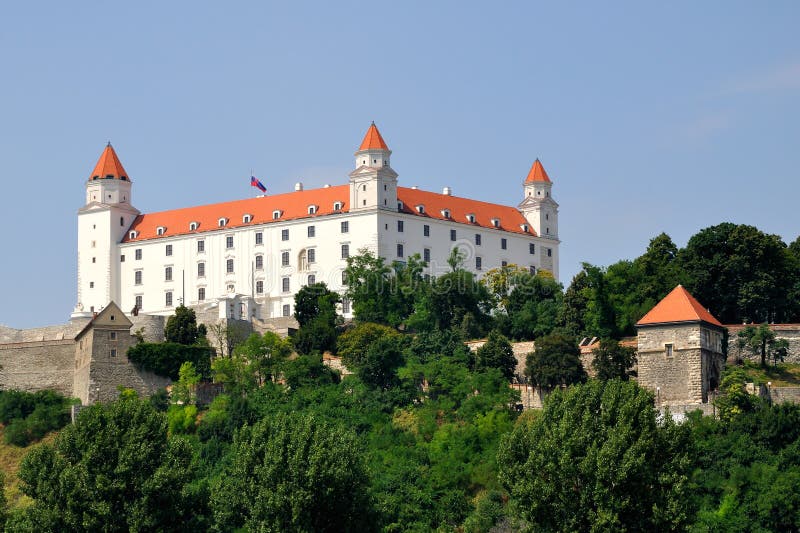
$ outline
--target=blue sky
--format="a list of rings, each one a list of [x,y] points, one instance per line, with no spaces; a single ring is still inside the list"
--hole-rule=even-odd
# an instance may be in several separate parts
[[[514,205],[522,198],[521,184],[534,158],[540,157],[554,183],[554,197],[561,205],[561,281],[567,285],[582,261],[604,265],[641,254],[651,237],[665,230],[680,246],[699,229],[724,221],[751,224],[792,242],[800,232],[800,149],[800,2],[497,2],[440,2],[226,2],[13,2],[0,8],[0,241],[4,253],[0,266],[0,323],[20,328],[66,321],[76,301],[76,210],[83,204],[84,184],[107,140],[111,140],[134,183],[133,205],[145,212],[252,196],[248,178],[251,167],[272,192],[288,191],[299,178],[309,187],[346,182],[354,151],[371,120],[375,120],[391,149],[401,185],[437,190],[450,185],[457,195]]]

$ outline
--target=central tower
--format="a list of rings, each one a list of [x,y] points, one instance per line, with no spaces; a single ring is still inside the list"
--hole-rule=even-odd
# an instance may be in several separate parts
[[[358,150],[355,154],[355,170],[350,173],[350,211],[382,209],[397,211],[397,179],[398,175],[390,166],[391,151],[373,122],[369,128]]]

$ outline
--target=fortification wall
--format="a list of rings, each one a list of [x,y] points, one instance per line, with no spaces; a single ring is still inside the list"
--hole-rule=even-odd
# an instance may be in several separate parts
[[[788,352],[785,362],[798,364],[800,361],[800,324],[773,324],[769,327],[775,334],[777,339],[783,339],[787,340],[789,345]],[[727,325],[729,334],[728,341],[728,356],[737,356],[743,359],[760,362],[760,356],[747,349],[740,349],[738,345],[738,333],[744,329],[747,325],[738,324],[734,325]]]
[[[639,328],[638,373],[638,383],[654,392],[657,403],[666,404],[701,403],[703,399],[703,355],[700,346],[700,324]],[[673,344],[672,357],[668,356],[665,349],[666,344]]]
[[[127,316],[133,324],[131,328],[131,334],[141,331],[145,342],[163,342],[165,337],[164,333],[165,329],[166,321],[168,317],[156,315],[149,315],[141,314],[137,316]]]
[[[521,341],[519,342],[511,342],[511,347],[517,362],[516,364],[515,373],[519,381],[524,381],[526,361],[527,355],[535,350],[535,345],[534,341]],[[474,352],[486,343],[486,339],[476,340],[468,341],[465,343],[470,350]]]
[[[67,396],[73,396],[73,384],[75,361],[75,342],[71,339],[27,342],[4,344],[0,345],[0,386],[4,389],[14,389],[32,392],[48,389],[54,390]]]

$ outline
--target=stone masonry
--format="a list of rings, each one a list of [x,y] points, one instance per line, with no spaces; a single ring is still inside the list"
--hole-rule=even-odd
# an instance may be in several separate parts
[[[791,363],[800,363],[800,324],[770,324],[770,328],[775,334],[777,339],[783,339],[787,340],[789,345],[787,357],[784,362]],[[746,327],[744,324],[726,325],[729,333],[728,344],[728,355],[738,357],[756,362],[760,362],[760,357],[749,350],[745,349],[740,349],[738,345],[738,333]]]

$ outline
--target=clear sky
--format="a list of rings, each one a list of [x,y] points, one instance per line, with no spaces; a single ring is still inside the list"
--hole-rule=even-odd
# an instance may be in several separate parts
[[[76,302],[76,211],[84,201],[84,185],[107,140],[111,140],[133,182],[133,205],[146,212],[253,196],[248,180],[251,167],[273,193],[288,191],[300,179],[309,187],[346,182],[355,149],[373,119],[392,150],[401,185],[436,190],[450,185],[456,195],[513,205],[522,199],[521,183],[534,159],[539,156],[554,183],[553,196],[560,203],[561,281],[567,285],[583,261],[604,265],[641,254],[651,237],[665,230],[680,245],[701,228],[725,221],[751,224],[791,242],[800,232],[800,2],[462,2],[83,2],[7,2],[0,11],[0,324],[22,327],[65,322]]]

